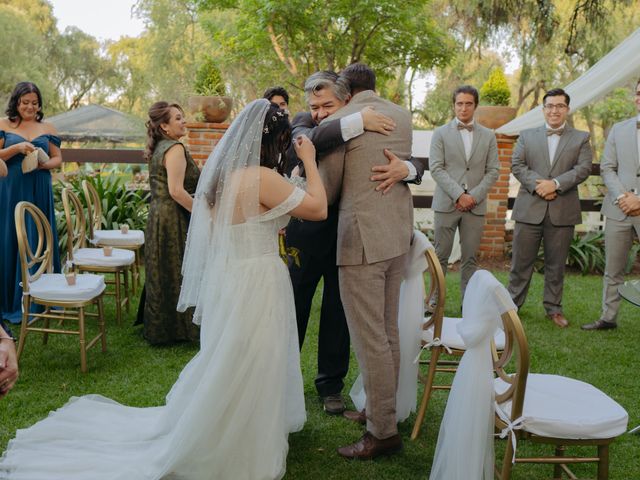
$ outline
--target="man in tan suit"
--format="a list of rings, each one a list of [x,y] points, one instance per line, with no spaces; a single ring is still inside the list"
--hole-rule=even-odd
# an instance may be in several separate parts
[[[353,96],[350,103],[330,118],[341,118],[369,106],[394,120],[396,128],[386,136],[368,132],[347,142],[342,157],[344,161],[339,210],[337,260],[339,271],[340,289],[350,334],[363,378],[367,399],[366,409],[367,431],[358,442],[338,449],[339,454],[348,458],[370,459],[380,455],[396,452],[402,448],[402,441],[397,429],[395,404],[400,355],[397,322],[399,293],[406,255],[410,246],[413,223],[413,208],[410,190],[405,183],[399,183],[385,193],[372,188],[371,172],[373,167],[389,164],[384,152],[386,148],[402,159],[408,159],[411,153],[412,135],[411,115],[407,110],[379,97],[375,92],[375,73],[365,65],[353,64],[340,73],[350,81]]]

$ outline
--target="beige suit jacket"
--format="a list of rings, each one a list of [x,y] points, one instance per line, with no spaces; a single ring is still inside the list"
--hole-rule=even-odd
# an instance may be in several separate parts
[[[381,262],[405,254],[409,249],[413,226],[413,208],[411,192],[404,182],[396,183],[387,194],[375,191],[376,184],[370,180],[372,166],[389,164],[382,149],[387,148],[404,160],[410,158],[412,142],[412,125],[410,113],[405,109],[379,97],[375,92],[369,90],[354,95],[349,104],[328,119],[340,118],[359,111],[366,106],[372,106],[377,111],[395,119],[396,129],[388,136],[372,132],[366,132],[346,143],[344,152],[334,151],[319,164],[321,169],[342,170],[342,182],[340,193],[337,256],[337,264],[342,266]],[[324,174],[322,178],[335,178],[336,175]],[[334,184],[327,189],[334,190]]]

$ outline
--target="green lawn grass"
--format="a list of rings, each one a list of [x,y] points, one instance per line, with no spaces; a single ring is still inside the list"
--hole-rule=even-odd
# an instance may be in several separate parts
[[[75,337],[53,336],[47,346],[43,346],[37,334],[30,335],[21,363],[21,377],[15,388],[0,404],[0,451],[18,429],[27,427],[62,405],[72,396],[100,393],[128,405],[149,406],[162,405],[166,394],[186,362],[197,352],[197,346],[149,347],[143,339],[139,327],[132,327],[137,299],[130,314],[124,315],[123,326],[116,326],[113,299],[107,299],[108,353],[93,348],[88,355],[89,373],[82,375],[79,369],[79,355]],[[618,330],[603,332],[582,332],[578,325],[598,319],[601,291],[601,277],[569,274],[565,281],[564,310],[572,326],[562,331],[545,318],[541,302],[542,276],[535,273],[528,301],[520,313],[530,343],[532,371],[567,375],[593,384],[610,395],[629,411],[631,426],[640,424],[640,381],[638,377],[640,328],[637,323],[640,310],[626,303],[622,306]],[[399,426],[406,447],[399,455],[370,462],[349,462],[337,456],[335,449],[358,438],[362,432],[360,427],[339,417],[324,415],[313,384],[316,366],[317,323],[320,294],[315,299],[311,323],[302,357],[308,420],[302,432],[291,435],[286,479],[322,480],[381,479],[424,479],[428,477],[447,394],[436,391],[430,405],[421,435],[415,443],[409,440],[413,417]],[[640,479],[640,436],[624,434],[611,446],[611,480]],[[552,471],[550,466],[517,465],[512,478],[524,480],[550,478]],[[457,273],[449,273],[446,315],[459,316],[460,304]],[[551,452],[547,447],[519,442],[518,451],[526,455]],[[594,477],[594,466],[579,466],[576,470],[580,478]],[[349,386],[358,374],[354,356],[347,381]],[[502,458],[504,440],[496,443],[497,458]],[[497,273],[498,278],[506,283],[507,273]]]

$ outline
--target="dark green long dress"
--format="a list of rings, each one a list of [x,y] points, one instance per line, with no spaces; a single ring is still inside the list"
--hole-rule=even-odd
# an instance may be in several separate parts
[[[150,344],[169,344],[181,341],[194,341],[199,339],[199,329],[192,321],[193,309],[181,313],[176,311],[182,280],[181,269],[190,217],[190,213],[177,203],[169,194],[167,171],[163,164],[164,155],[170,147],[181,142],[164,139],[157,144],[149,164],[149,180],[151,195],[150,205],[145,237],[145,279],[146,297],[144,307],[144,336]],[[183,187],[190,195],[195,193],[200,171],[185,147],[185,154],[187,162]]]

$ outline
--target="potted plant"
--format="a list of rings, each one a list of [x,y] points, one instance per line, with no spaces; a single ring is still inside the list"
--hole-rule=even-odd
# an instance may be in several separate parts
[[[195,119],[215,123],[223,122],[230,115],[232,104],[232,99],[226,95],[226,89],[220,72],[212,58],[208,58],[200,67],[197,72],[194,84],[194,89],[197,95],[188,98],[188,110]]]
[[[491,72],[489,77],[480,90],[480,104],[476,110],[475,117],[476,121],[487,128],[496,129],[512,120],[516,115],[517,109],[509,106],[511,93],[503,70],[496,66]]]

